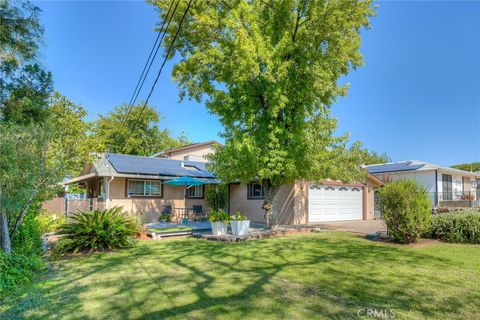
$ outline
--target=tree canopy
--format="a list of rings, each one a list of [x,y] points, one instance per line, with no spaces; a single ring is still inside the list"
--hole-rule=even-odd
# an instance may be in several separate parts
[[[473,162],[471,163],[466,163],[453,165],[450,167],[454,168],[467,171],[474,172],[480,171],[480,162]]]
[[[368,165],[373,164],[377,164],[391,162],[391,159],[385,152],[380,154],[373,150],[363,149],[363,164]]]
[[[52,78],[50,73],[44,70],[36,63],[36,59],[44,30],[39,21],[40,9],[28,1],[15,2],[11,1],[0,1],[0,118],[18,123],[23,123],[43,121],[46,115],[46,111],[49,96],[52,90]]]
[[[140,117],[140,114],[143,107],[143,103],[139,103],[133,107],[126,121],[124,120],[129,108],[128,104],[124,104],[116,106],[113,111],[104,116],[100,115],[98,120],[92,122],[92,132],[94,139],[99,143],[101,150],[117,153],[122,153],[134,155],[151,155],[162,150],[180,146],[189,143],[185,135],[182,134],[178,137],[173,137],[168,129],[160,129],[159,125],[161,117],[158,111],[153,106],[147,106]]]
[[[314,0],[254,1],[241,0],[223,1],[202,0],[193,2],[169,58],[177,55],[179,60],[174,67],[172,75],[180,89],[180,96],[202,101],[212,113],[218,116],[224,127],[225,146],[218,151],[213,158],[215,171],[219,177],[228,181],[238,180],[245,182],[260,180],[266,189],[266,199],[264,207],[268,224],[277,186],[299,179],[318,181],[325,178],[348,180],[357,179],[362,175],[360,145],[355,142],[351,148],[347,148],[348,135],[334,136],[337,121],[331,116],[330,109],[336,98],[347,94],[348,85],[340,85],[338,79],[363,64],[363,59],[359,50],[361,43],[360,29],[369,27],[369,18],[375,14],[370,1],[318,1]],[[168,29],[165,44],[170,45],[182,17],[178,13]],[[170,0],[151,0],[150,2],[160,8],[161,19],[165,19]],[[185,9],[187,1],[180,2],[179,9]]]

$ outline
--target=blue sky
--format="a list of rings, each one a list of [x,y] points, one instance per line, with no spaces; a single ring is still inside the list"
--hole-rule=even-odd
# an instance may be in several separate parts
[[[372,20],[372,29],[364,32],[362,50],[367,64],[341,80],[351,84],[349,95],[339,100],[332,109],[339,122],[338,133],[350,131],[352,141],[361,140],[367,148],[387,153],[394,161],[416,159],[448,165],[464,162],[480,161],[480,2],[438,1],[379,1],[378,16]],[[41,62],[53,73],[56,89],[88,110],[90,120],[108,112],[116,105],[129,100],[156,35],[153,30],[159,16],[152,6],[139,1],[41,1],[35,3],[43,10],[42,21],[46,30]],[[204,106],[188,100],[179,103],[177,86],[169,79],[173,61],[169,61],[150,101],[164,117],[160,125],[176,133],[184,131],[193,142],[218,139],[217,135],[222,129],[216,118],[208,113]],[[145,86],[141,96],[145,97],[152,82],[151,78]]]

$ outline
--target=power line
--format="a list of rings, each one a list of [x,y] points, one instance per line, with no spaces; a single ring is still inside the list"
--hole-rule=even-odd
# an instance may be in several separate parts
[[[134,126],[132,131],[134,132],[141,117],[146,107],[155,87],[158,81],[162,71],[170,54],[173,47],[175,41],[181,29],[184,20],[188,12],[190,7],[193,0],[190,0],[184,13],[179,23],[179,25],[174,36],[171,43],[170,44],[162,64],[157,75],[155,80],[153,84],[141,110],[139,115],[134,123]],[[130,136],[127,138],[122,146],[121,150],[123,150],[129,140]]]
[[[129,117],[131,113],[145,81],[158,52],[159,48],[160,48],[164,38],[173,16],[174,15],[180,1],[180,0],[177,1],[175,6],[169,19],[169,16],[175,0],[172,1],[167,12],[166,18],[163,22],[150,53],[146,62],[144,66],[141,74],[134,91],[127,106],[128,109],[127,112],[123,118],[120,127],[120,132],[121,132]],[[165,24],[168,20],[167,26],[164,31]]]

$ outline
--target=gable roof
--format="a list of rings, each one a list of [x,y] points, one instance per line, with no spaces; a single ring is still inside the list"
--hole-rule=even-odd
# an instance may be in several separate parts
[[[444,166],[432,164],[430,163],[417,160],[411,160],[407,161],[403,161],[378,164],[369,165],[365,166],[368,172],[372,174],[376,174],[397,172],[416,171],[420,171],[435,170],[439,169],[450,172],[470,176],[478,176],[475,173],[466,171]]]
[[[153,154],[152,157],[156,157],[161,155],[164,154],[181,151],[187,150],[193,148],[201,147],[203,146],[207,146],[213,144],[221,145],[220,143],[214,140],[210,140],[210,141],[203,142],[190,144],[175,148],[167,149],[157,153]]]

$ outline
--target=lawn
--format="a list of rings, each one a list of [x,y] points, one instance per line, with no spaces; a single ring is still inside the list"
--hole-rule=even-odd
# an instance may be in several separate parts
[[[194,238],[160,241],[142,241],[136,248],[114,253],[103,253],[55,261],[51,271],[41,281],[16,293],[14,297],[7,299],[0,304],[0,314],[7,319],[187,319],[307,319],[357,319],[358,308],[394,309],[397,319],[478,319],[480,312],[480,245],[433,244],[421,247],[397,246],[371,242],[347,233],[335,232],[315,233],[237,243],[211,242]]]

